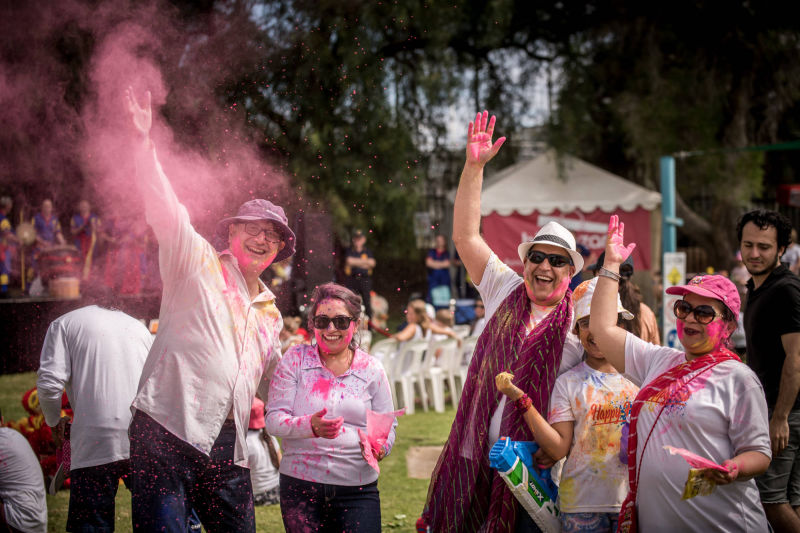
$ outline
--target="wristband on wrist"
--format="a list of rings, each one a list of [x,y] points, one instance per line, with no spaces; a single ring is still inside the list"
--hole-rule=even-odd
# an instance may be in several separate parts
[[[524,413],[532,406],[532,401],[527,394],[524,394],[514,402],[517,409]]]
[[[621,278],[620,274],[617,273],[607,269],[605,267],[601,267],[599,270],[598,275],[612,279],[617,282],[619,282]]]

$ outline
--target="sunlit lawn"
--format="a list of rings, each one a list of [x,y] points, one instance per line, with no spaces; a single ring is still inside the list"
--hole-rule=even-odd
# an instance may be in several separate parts
[[[405,455],[410,446],[442,445],[449,432],[455,413],[451,408],[441,415],[433,412],[424,413],[419,408],[414,415],[402,417],[399,422],[396,444],[391,455],[380,463],[381,469],[379,484],[381,499],[383,530],[396,529],[402,531],[412,531],[417,518],[421,512],[428,486],[428,480],[411,479],[407,477]],[[6,420],[15,420],[26,415],[20,402],[23,392],[35,385],[36,373],[0,376],[0,408]],[[55,496],[48,496],[49,531],[65,531],[69,492],[63,489]],[[258,531],[270,532],[283,530],[279,506],[256,507],[256,521]],[[125,532],[131,531],[130,508],[130,494],[122,484],[117,497],[117,531]]]

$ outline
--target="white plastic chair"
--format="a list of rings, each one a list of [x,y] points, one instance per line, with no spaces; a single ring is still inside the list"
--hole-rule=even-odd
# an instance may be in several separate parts
[[[457,368],[454,368],[454,378],[458,378],[458,386],[456,395],[459,401],[465,384],[469,366],[479,337],[468,337],[462,340],[461,353],[462,357],[456,362]]]
[[[430,381],[434,411],[439,412],[445,412],[444,385],[446,381],[451,389],[451,396],[454,407],[457,407],[457,401],[455,397],[455,389],[453,371],[453,360],[459,358],[458,343],[455,339],[450,338],[433,342],[429,345],[426,357],[420,370],[420,381],[426,384]],[[434,357],[437,351],[441,352],[438,358]]]
[[[372,332],[369,330],[363,330],[359,332],[360,339],[359,348],[369,353],[372,340]]]
[[[415,409],[415,386],[419,386],[423,409],[428,411],[428,402],[424,382],[419,381],[419,371],[422,364],[423,356],[428,346],[428,340],[413,340],[405,343],[398,352],[396,356],[397,360],[393,368],[391,383],[393,389],[400,388],[396,392],[396,398],[402,398],[402,403],[406,410],[406,414],[413,414]]]
[[[398,347],[398,341],[393,338],[385,338],[375,342],[367,351],[382,363],[388,375],[390,371],[390,367]]]
[[[469,336],[471,329],[470,324],[459,324],[452,327],[453,331],[462,339]]]

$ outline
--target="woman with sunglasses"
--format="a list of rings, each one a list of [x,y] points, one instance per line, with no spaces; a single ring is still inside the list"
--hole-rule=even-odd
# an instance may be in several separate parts
[[[605,260],[592,301],[590,327],[595,342],[615,368],[641,388],[631,408],[628,447],[629,493],[620,513],[620,531],[768,531],[768,526],[753,477],[765,471],[771,458],[767,411],[763,389],[754,373],[728,349],[730,335],[736,328],[740,302],[735,285],[722,275],[697,276],[686,285],[668,288],[667,294],[682,296],[674,305],[678,334],[683,350],[649,344],[617,326],[616,298],[620,264],[630,255],[636,244],[623,245],[624,225],[613,215],[609,223]],[[698,474],[716,485],[713,493],[682,500],[684,489],[688,488],[689,464],[679,455],[672,455],[665,447],[681,448],[721,465],[722,469],[704,468]]]
[[[285,531],[373,532],[381,529],[379,496],[377,486],[378,472],[366,462],[370,453],[379,461],[389,453],[395,440],[396,419],[383,447],[366,450],[361,447],[358,430],[366,431],[367,409],[383,414],[394,410],[388,380],[380,363],[358,347],[358,340],[354,338],[361,311],[361,297],[344,287],[331,282],[315,288],[308,320],[309,329],[313,329],[316,345],[301,344],[289,349],[278,364],[270,387],[266,424],[269,433],[282,438],[284,453],[280,468],[280,499]]]

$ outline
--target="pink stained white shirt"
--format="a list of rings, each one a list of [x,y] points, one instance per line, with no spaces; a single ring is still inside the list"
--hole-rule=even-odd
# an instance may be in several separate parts
[[[680,455],[672,455],[664,446],[670,446],[686,449],[718,464],[746,451],[757,451],[771,458],[766,399],[760,382],[755,374],[746,364],[736,361],[726,361],[717,365],[665,400],[665,395],[658,395],[647,401],[640,412],[637,424],[638,444],[637,455],[639,483],[637,497],[639,531],[655,533],[681,531],[702,533],[710,531],[741,532],[768,532],[767,522],[754,479],[719,486],[709,495],[682,500],[681,497],[690,466]],[[643,387],[668,370],[687,361],[685,352],[651,344],[627,333],[625,347],[625,376],[638,386]],[[644,447],[649,434],[650,442]]]
[[[252,400],[257,390],[263,398],[267,397],[270,380],[281,354],[279,335],[283,322],[273,294],[259,281],[260,293],[252,299],[235,257],[227,250],[219,254],[210,243],[194,230],[185,207],[179,202],[155,154],[155,148],[139,153],[137,171],[140,188],[145,199],[146,217],[159,242],[159,263],[163,290],[158,333],[147,359],[132,408],[142,410],[172,434],[208,455],[229,413],[233,412],[236,428],[234,463],[247,468],[246,437]]]
[[[316,346],[304,344],[292,347],[283,357],[277,368],[271,385],[267,407],[266,426],[269,433],[281,438],[284,452],[280,467],[281,474],[308,481],[336,485],[357,486],[375,482],[379,474],[363,459],[359,442],[358,428],[366,432],[366,409],[383,414],[394,410],[388,380],[381,364],[374,358],[360,349],[356,349],[350,369],[340,376],[335,376],[322,364]],[[311,416],[326,407],[326,418],[344,417],[343,431],[334,439],[315,438],[311,426]],[[384,447],[388,454],[394,444],[397,421],[395,420]]]

